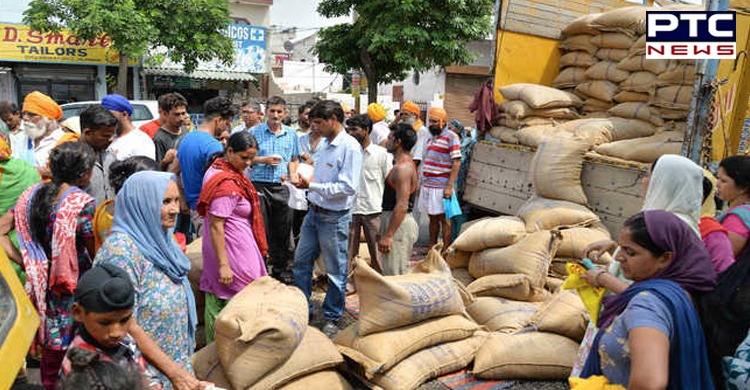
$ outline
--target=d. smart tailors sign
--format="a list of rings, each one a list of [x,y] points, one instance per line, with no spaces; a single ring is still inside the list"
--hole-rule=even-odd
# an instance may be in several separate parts
[[[119,55],[115,50],[110,49],[111,41],[106,34],[92,40],[83,40],[73,35],[68,30],[63,30],[59,33],[44,33],[30,29],[28,26],[16,24],[0,23],[0,59],[5,61],[85,64],[96,65],[117,65],[119,61]],[[131,59],[128,63],[132,66],[138,65],[138,59]]]

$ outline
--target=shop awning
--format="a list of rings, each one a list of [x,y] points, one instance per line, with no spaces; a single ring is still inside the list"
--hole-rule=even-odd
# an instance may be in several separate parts
[[[184,77],[197,79],[231,81],[251,81],[256,79],[250,73],[242,72],[211,70],[202,70],[198,69],[191,73],[186,73],[182,68],[162,67],[147,67],[143,69],[145,75],[154,75],[178,77]]]

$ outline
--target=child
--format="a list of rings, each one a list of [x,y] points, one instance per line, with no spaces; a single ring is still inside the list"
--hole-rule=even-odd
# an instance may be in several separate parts
[[[132,323],[133,307],[135,299],[134,289],[127,273],[119,267],[109,264],[102,264],[94,267],[85,273],[79,281],[75,293],[75,302],[72,307],[73,318],[82,325],[70,346],[96,353],[100,360],[112,362],[131,370],[136,369],[141,372],[151,389],[161,389],[162,384],[153,380],[156,376],[149,372],[145,361],[133,338],[128,334]],[[60,377],[66,377],[71,373],[73,366],[69,352],[63,360]]]
[[[704,216],[700,218],[699,227],[702,240],[711,258],[711,261],[717,274],[721,274],[735,262],[734,256],[728,234],[727,230],[715,219],[711,216]],[[704,174],[703,183],[703,202],[711,201],[714,185],[709,177]]]

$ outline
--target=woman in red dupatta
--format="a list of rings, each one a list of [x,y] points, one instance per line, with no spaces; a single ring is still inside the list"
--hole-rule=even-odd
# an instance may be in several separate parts
[[[229,138],[225,154],[215,159],[204,175],[203,186],[197,205],[197,211],[204,219],[204,226],[209,227],[202,242],[202,249],[204,261],[199,290],[206,292],[205,315],[206,342],[210,343],[214,337],[214,322],[219,312],[234,295],[254,280],[267,274],[263,258],[267,254],[268,248],[259,199],[256,190],[244,172],[251,164],[257,152],[258,144],[254,137],[246,132],[239,132]]]

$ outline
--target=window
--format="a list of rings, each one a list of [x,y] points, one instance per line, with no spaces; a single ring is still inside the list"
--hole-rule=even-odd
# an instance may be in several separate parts
[[[150,120],[154,118],[150,110],[144,105],[133,105],[133,114],[131,120],[136,121],[141,121]]]

